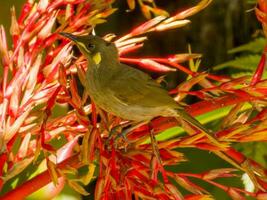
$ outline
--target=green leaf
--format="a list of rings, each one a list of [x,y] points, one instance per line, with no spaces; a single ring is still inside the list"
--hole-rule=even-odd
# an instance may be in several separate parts
[[[267,147],[266,143],[262,142],[252,142],[250,143],[241,143],[237,145],[236,146],[237,150],[240,151],[241,151],[248,157],[263,165],[265,168],[267,165],[267,159],[266,161],[267,155]]]
[[[69,186],[73,189],[80,194],[84,195],[85,196],[89,195],[89,194],[80,184],[75,181],[69,180],[68,183]]]
[[[257,0],[247,0],[247,3],[250,4],[256,4],[257,2]]]
[[[95,167],[97,167],[93,164],[91,162],[88,166],[88,172],[85,176],[81,177],[81,180],[84,185],[88,185],[91,181],[93,178],[95,171]]]
[[[261,53],[263,50],[266,43],[266,39],[261,37],[256,39],[255,40],[243,45],[239,46],[228,51],[229,55],[230,54],[238,53],[246,51],[253,53]]]
[[[247,56],[238,57],[234,60],[232,60],[221,64],[214,67],[213,70],[222,70],[222,69],[231,67],[232,68],[238,69],[242,71],[254,71],[256,68],[261,57],[260,55],[249,55]]]

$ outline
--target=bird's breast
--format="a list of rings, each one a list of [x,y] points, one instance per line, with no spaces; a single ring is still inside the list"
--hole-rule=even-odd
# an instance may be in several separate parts
[[[86,89],[88,92],[90,96],[93,100],[96,103],[100,101],[103,99],[105,92],[104,94],[105,86],[104,88],[102,81],[101,83],[102,78],[101,75],[98,70],[93,68],[89,66],[87,71],[86,74],[86,78],[87,82],[86,85]]]
[[[114,102],[114,99],[108,88],[108,82],[110,82],[109,78],[110,74],[104,73],[103,74],[103,70],[96,69],[88,68],[86,75],[87,82],[86,85],[86,89],[94,102],[97,106],[108,112],[113,112],[115,105],[116,107],[116,102]]]

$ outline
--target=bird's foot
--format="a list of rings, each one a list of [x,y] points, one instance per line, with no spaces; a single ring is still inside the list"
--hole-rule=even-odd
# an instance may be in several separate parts
[[[122,127],[123,126],[119,125],[114,127],[110,130],[108,140],[112,139],[113,137],[114,139],[114,135],[115,137],[118,133],[119,135],[119,133],[122,128]]]
[[[125,124],[123,125],[119,125],[114,127],[110,130],[108,140],[107,138],[106,144],[108,145],[112,142],[115,146],[116,150],[118,148],[124,147],[125,149],[129,143],[130,143],[127,138],[127,133],[128,133],[127,129],[125,130],[123,130],[124,127],[129,125],[130,124]]]
[[[115,126],[115,127],[111,129],[110,134],[108,141],[111,141],[112,138],[116,147],[121,147],[121,144],[123,144],[124,148],[128,146],[128,145],[132,143],[128,140],[127,135],[127,134],[131,132],[137,128],[143,125],[149,123],[146,121],[142,121],[144,122],[129,122],[122,125]],[[115,137],[113,136],[116,135]]]
[[[117,134],[114,140],[114,145],[115,143],[116,148],[121,148],[122,146],[125,150],[125,152],[127,147],[130,143],[130,142],[127,137],[128,132],[127,129],[125,131],[124,129],[121,133]]]

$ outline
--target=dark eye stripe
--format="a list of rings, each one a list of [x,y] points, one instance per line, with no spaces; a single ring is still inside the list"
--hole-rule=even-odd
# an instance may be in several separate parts
[[[88,49],[94,49],[95,47],[95,45],[91,43],[90,42],[87,46]]]

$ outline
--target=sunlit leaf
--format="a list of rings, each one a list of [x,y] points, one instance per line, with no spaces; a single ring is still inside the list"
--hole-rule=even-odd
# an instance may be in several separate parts
[[[89,195],[89,194],[80,184],[75,181],[69,180],[68,183],[69,186],[73,189],[80,194],[84,195],[85,196]]]

